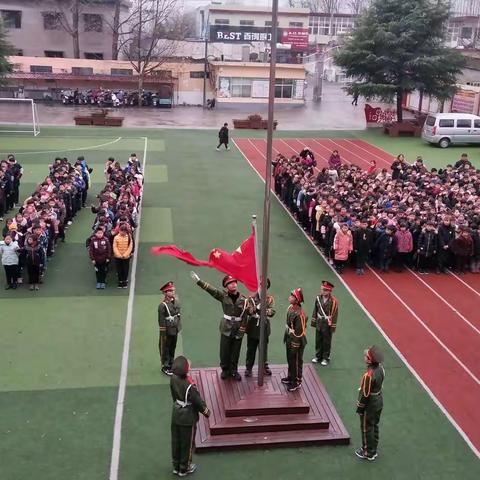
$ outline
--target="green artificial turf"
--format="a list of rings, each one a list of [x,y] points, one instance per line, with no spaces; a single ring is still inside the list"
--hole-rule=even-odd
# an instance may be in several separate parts
[[[171,402],[167,379],[159,370],[157,311],[160,285],[173,279],[182,303],[183,330],[176,353],[185,353],[196,366],[218,365],[218,324],[221,313],[219,304],[193,284],[188,274],[191,267],[172,258],[150,256],[151,245],[173,242],[205,260],[213,246],[233,250],[249,235],[251,214],[258,213],[260,226],[264,185],[235,148],[228,152],[215,152],[216,131],[64,128],[43,128],[40,138],[0,137],[0,152],[27,153],[18,157],[26,172],[22,189],[23,195],[43,178],[55,153],[29,155],[27,151],[53,150],[88,147],[122,139],[116,143],[84,151],[95,170],[91,197],[102,186],[104,158],[112,155],[125,162],[130,152],[143,153],[144,137],[148,137],[146,178],[133,313],[133,326],[124,416],[119,478],[123,480],[170,479],[169,427]],[[98,292],[84,246],[94,216],[87,209],[82,211],[68,231],[67,243],[59,245],[39,293],[0,291],[1,316],[0,363],[3,367],[0,385],[0,478],[6,480],[32,478],[39,480],[81,479],[96,480],[108,478],[114,416],[127,305],[127,291],[113,288]],[[197,479],[315,479],[324,477],[340,479],[477,479],[480,474],[479,462],[455,430],[403,364],[276,201],[272,200],[270,276],[277,307],[269,349],[271,363],[285,363],[282,335],[289,290],[300,285],[305,291],[307,314],[311,314],[313,300],[321,279],[333,279],[340,304],[339,327],[334,339],[332,365],[318,371],[352,438],[352,446],[280,449],[260,451],[197,455]],[[363,369],[362,349],[375,342],[386,349],[385,407],[381,425],[380,455],[375,463],[362,462],[352,455],[359,441],[359,429],[355,409],[356,392]],[[418,139],[389,139],[375,132],[335,132],[335,137],[363,138],[393,153],[402,152],[410,159],[420,153],[429,162],[454,161],[464,149],[439,150],[422,144]],[[328,132],[277,132],[277,137],[332,137]],[[203,279],[218,285],[223,275],[212,270],[196,269]],[[313,356],[313,332],[310,327],[305,361]],[[265,132],[240,132],[242,136],[264,136]],[[80,151],[58,153],[73,159]]]

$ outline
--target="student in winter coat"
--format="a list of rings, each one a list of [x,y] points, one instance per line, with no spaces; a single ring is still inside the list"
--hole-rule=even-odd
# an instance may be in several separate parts
[[[412,257],[413,247],[413,239],[412,234],[405,224],[401,224],[395,234],[396,243],[397,247],[396,256],[396,262],[398,271],[402,271],[404,267],[410,266]]]
[[[458,236],[453,240],[451,244],[451,248],[455,258],[455,267],[458,273],[462,274],[467,272],[472,257],[474,252],[474,245],[472,237],[469,232],[467,228],[462,228]]]
[[[338,170],[341,166],[342,162],[338,150],[333,150],[332,154],[330,156],[328,161],[328,165],[330,169]]]
[[[473,255],[471,259],[471,269],[472,273],[480,273],[480,242],[479,225],[473,225],[472,228],[473,251]]]
[[[133,240],[131,235],[128,231],[128,227],[124,224],[121,224],[119,228],[119,233],[113,238],[113,252],[116,263],[118,283],[118,288],[128,288],[129,263],[133,250]]]
[[[6,235],[4,240],[4,244],[0,246],[0,253],[1,261],[5,271],[6,279],[7,284],[5,288],[6,290],[11,289],[17,289],[18,267],[19,260],[18,257],[18,253],[19,247],[17,242],[12,240],[11,235]]]
[[[353,241],[351,232],[346,224],[342,224],[340,229],[338,229],[334,239],[334,245],[333,243],[335,264],[338,273],[342,273],[344,268],[347,263],[349,255],[353,250]]]
[[[417,254],[418,252],[418,263],[419,273],[428,273],[429,268],[433,267],[433,265],[438,248],[438,239],[437,234],[435,231],[435,226],[433,222],[429,221],[426,225],[425,229],[420,235],[418,241]]]
[[[375,248],[378,265],[381,271],[388,272],[390,265],[395,253],[396,249],[396,240],[394,234],[395,228],[391,225],[386,225],[384,232],[380,234],[375,243]]]
[[[449,217],[445,217],[442,223],[438,229],[438,249],[437,256],[438,268],[442,273],[446,273],[447,268],[452,266],[453,259],[450,247],[451,242],[455,239],[455,229],[451,222],[451,220]]]
[[[90,241],[89,248],[89,255],[93,265],[94,265],[96,277],[96,289],[105,289],[106,285],[106,278],[109,264],[112,252],[112,248],[109,240],[105,235],[103,227],[98,227],[95,232]]]
[[[373,243],[373,236],[372,231],[368,228],[368,224],[367,220],[363,219],[360,221],[359,228],[354,229],[353,236],[353,247],[355,255],[356,269],[356,273],[359,275],[363,275],[365,266],[369,258]]]
[[[31,235],[27,237],[25,246],[26,256],[26,263],[30,287],[30,290],[39,290],[40,274],[45,263],[45,257],[43,249],[39,246],[37,235]]]
[[[216,149],[217,150],[219,150],[222,144],[224,145],[226,150],[230,150],[228,145],[229,141],[229,136],[228,123],[224,123],[223,127],[219,130],[218,136],[219,140],[219,143]]]

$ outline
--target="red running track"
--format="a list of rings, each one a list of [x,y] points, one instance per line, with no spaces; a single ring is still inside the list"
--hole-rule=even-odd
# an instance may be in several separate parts
[[[342,280],[371,316],[388,340],[401,355],[409,367],[476,454],[480,458],[480,410],[478,406],[480,392],[480,275],[418,275],[411,271],[378,275],[377,271],[369,270],[365,276],[358,276],[351,270],[342,275]],[[299,152],[306,145],[315,153],[319,169],[326,165],[332,150],[338,150],[344,162],[355,164],[365,169],[371,160],[375,158],[378,168],[388,167],[394,159],[392,155],[364,141],[355,139],[277,139],[273,142],[274,154],[281,153],[288,157]],[[265,170],[266,142],[261,139],[235,139],[234,141],[246,159],[263,179]]]

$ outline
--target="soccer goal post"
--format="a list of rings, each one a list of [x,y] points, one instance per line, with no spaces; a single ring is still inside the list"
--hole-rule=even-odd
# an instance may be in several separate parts
[[[0,98],[0,134],[7,133],[21,133],[32,134],[35,136],[39,135],[40,131],[40,127],[37,110],[37,106],[33,99],[5,98]]]

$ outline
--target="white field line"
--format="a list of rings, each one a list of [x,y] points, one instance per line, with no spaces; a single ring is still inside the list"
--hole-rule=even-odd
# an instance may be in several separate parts
[[[478,296],[480,296],[480,292],[476,290],[454,273],[450,271],[448,271],[448,273],[459,281],[465,286]]]
[[[436,296],[443,302],[457,315],[467,324],[478,334],[480,334],[480,330],[474,325],[462,314],[452,305],[446,300],[434,289],[423,280],[420,276],[410,269],[407,269]]]
[[[22,155],[30,155],[46,153],[57,153],[70,152],[77,151],[92,150],[114,144],[121,140],[123,137],[119,137],[114,140],[101,144],[84,147],[73,148],[67,149],[45,151],[47,150],[37,151],[33,151],[15,153],[15,156]],[[0,152],[0,155],[7,155],[13,152]]]
[[[127,310],[120,376],[115,416],[110,471],[109,480],[117,480],[118,476],[120,453],[121,443],[122,425],[126,388],[128,369],[130,343],[133,323],[133,312],[138,254],[140,247],[139,243],[141,223],[142,205],[144,196],[145,182],[144,184],[141,201],[139,206],[138,225],[135,235],[135,250],[132,263],[129,294],[127,306]],[[142,171],[145,179],[145,172],[148,141],[148,137],[142,137],[144,141],[144,147],[142,167]]]
[[[353,146],[358,149],[360,149],[364,151],[371,157],[375,157],[380,160],[387,164],[387,166],[390,166],[391,164],[389,161],[382,157],[372,152],[370,152],[359,144],[355,143],[353,140],[349,139],[344,139],[344,141],[346,141]],[[391,155],[392,159],[395,155]],[[382,149],[382,151],[384,151],[385,152],[386,151]],[[377,147],[375,146],[375,148],[379,148]]]
[[[446,417],[457,431],[475,455],[480,459],[480,452],[457,422],[443,405],[405,357],[385,332],[380,325],[370,313],[341,276],[336,271],[326,260],[324,256],[318,247],[303,229],[298,224],[284,204],[278,198],[274,191],[273,194],[281,206],[297,226],[301,232],[323,259],[346,289],[362,309],[367,316],[397,355],[424,389],[433,401]],[[240,148],[236,144],[235,140],[232,140],[235,145],[250,166],[257,174],[262,182],[266,182],[263,178]]]

